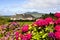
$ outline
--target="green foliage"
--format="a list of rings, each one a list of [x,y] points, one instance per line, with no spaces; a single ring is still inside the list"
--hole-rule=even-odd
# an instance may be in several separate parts
[[[54,32],[54,27],[53,29],[54,25],[51,24],[45,27],[33,27],[32,36],[32,40],[49,40],[48,35],[49,32]],[[32,27],[31,25],[30,27]]]
[[[34,34],[32,38],[36,40],[40,40],[40,36],[38,32],[35,32],[35,36]]]
[[[1,17],[0,18],[0,25],[8,23],[8,22],[10,19],[9,18]]]
[[[46,26],[45,31],[48,32],[54,32],[54,25],[48,25],[50,26]]]
[[[42,19],[43,18],[51,17],[54,18],[54,14],[50,12],[50,14],[48,14],[42,15]]]
[[[3,35],[1,32],[0,37],[0,38],[4,36]]]

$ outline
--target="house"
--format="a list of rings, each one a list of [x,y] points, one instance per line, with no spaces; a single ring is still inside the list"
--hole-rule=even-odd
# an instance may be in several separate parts
[[[11,16],[10,20],[11,19],[12,20],[34,20],[35,18],[35,17],[29,14],[18,14]]]

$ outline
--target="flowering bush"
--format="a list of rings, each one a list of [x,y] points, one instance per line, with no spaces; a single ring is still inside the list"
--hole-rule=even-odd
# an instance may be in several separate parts
[[[45,21],[49,24],[54,24],[54,22],[53,18],[49,17],[45,18]]]
[[[22,31],[23,32],[29,31],[28,30],[29,26],[28,25],[24,25],[24,27],[23,25],[21,29]]]
[[[60,18],[58,18],[55,22],[55,24],[60,24]]]
[[[60,32],[55,32],[55,34],[56,38],[60,39]]]
[[[38,26],[36,27],[41,27],[49,24],[43,19],[40,19],[38,20],[34,23]]]
[[[60,31],[60,25],[56,25],[55,28],[56,31]]]
[[[57,16],[55,17],[60,18],[60,12],[56,12],[54,16]]]
[[[54,17],[58,18],[55,20],[54,18],[50,17],[44,18],[46,19],[41,18],[36,20],[36,21],[31,24],[27,25],[26,24],[21,27],[17,22],[13,22],[8,25],[4,25],[0,26],[0,40],[60,40],[60,14],[58,13],[54,14],[55,16]]]

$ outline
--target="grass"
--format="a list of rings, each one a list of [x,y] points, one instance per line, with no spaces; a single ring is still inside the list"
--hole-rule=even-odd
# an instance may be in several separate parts
[[[26,24],[28,24],[28,25],[33,23],[33,21],[29,22],[30,21],[24,22],[25,21],[21,22],[18,22],[19,25],[22,26]],[[11,22],[6,22],[4,23],[0,23],[0,25],[5,24],[9,25],[8,24]]]
[[[25,24],[29,24],[28,25],[33,23],[34,22],[30,22],[26,21],[28,22],[19,22],[19,23],[21,26]]]
[[[24,24],[28,24],[28,25],[33,23],[35,21],[29,21],[25,20],[27,21],[17,21],[20,26],[23,26]],[[0,25],[6,24],[7,25],[12,21],[8,22],[10,21],[0,20]]]

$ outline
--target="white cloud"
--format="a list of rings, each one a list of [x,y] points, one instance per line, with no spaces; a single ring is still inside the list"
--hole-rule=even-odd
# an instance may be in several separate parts
[[[60,0],[25,0],[25,2],[22,2],[22,4],[18,3],[17,4],[11,4],[11,5],[8,5],[6,6],[6,9],[5,6],[2,7],[3,8],[2,11],[6,12],[6,13],[10,12],[12,14],[13,13],[14,14],[16,11],[18,13],[28,12],[28,11],[32,12],[32,11],[36,11],[36,12],[42,12],[42,13],[45,12],[45,13],[47,12],[48,13],[48,12],[57,12],[57,11],[60,11]],[[0,8],[1,9],[1,8]],[[5,8],[5,9],[4,8]]]
[[[27,8],[31,8],[35,9],[44,8],[51,7],[55,7],[60,4],[59,1],[60,0],[27,0],[27,3],[22,5],[24,6],[22,7]]]

